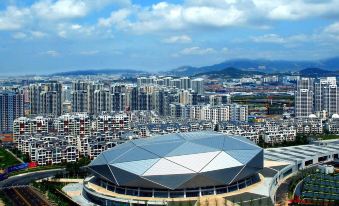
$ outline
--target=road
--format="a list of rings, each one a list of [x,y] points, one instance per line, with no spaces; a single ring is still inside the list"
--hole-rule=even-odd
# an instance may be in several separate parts
[[[41,179],[53,176],[61,172],[63,172],[66,170],[63,168],[59,169],[55,169],[51,170],[39,171],[12,176],[5,180],[1,181],[0,182],[0,189],[2,188],[14,186],[18,186],[29,185],[29,183],[35,180]]]
[[[281,183],[276,192],[276,205],[282,206],[287,205],[288,199],[288,194],[289,186],[291,183],[292,178],[291,177],[287,179],[282,183]]]
[[[32,181],[49,177],[53,176],[61,172],[65,171],[64,167],[60,169],[56,169],[43,171],[39,171],[12,176],[7,179],[0,182],[0,189],[11,201],[14,206],[51,206],[52,204],[42,195],[32,187],[28,186]]]

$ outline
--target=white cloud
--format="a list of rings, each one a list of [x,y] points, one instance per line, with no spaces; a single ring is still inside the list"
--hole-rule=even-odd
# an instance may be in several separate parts
[[[207,26],[217,27],[234,26],[238,24],[243,23],[247,20],[246,19],[244,12],[232,6],[230,8],[224,9],[223,9],[212,7],[200,6],[202,7],[193,7],[185,8],[183,11],[183,19],[184,21],[194,25]]]
[[[184,55],[204,55],[214,53],[216,52],[215,49],[211,48],[207,48],[195,47],[189,47],[191,48],[186,48],[180,51],[179,54]]]
[[[12,6],[8,6],[5,11],[0,11],[0,30],[17,30],[22,28],[25,22],[26,21],[27,21],[30,15],[30,13],[29,9],[20,9],[16,7]]]
[[[121,27],[125,27],[127,23],[127,19],[131,13],[131,10],[127,9],[120,9],[120,10],[112,12],[110,16],[111,17],[105,18],[100,18],[98,22],[99,26],[107,27],[109,26],[116,25]]]
[[[62,30],[58,32],[58,36],[62,38],[67,38],[67,32],[64,30]]]
[[[268,34],[260,36],[252,37],[252,39],[254,42],[263,43],[284,43],[285,41],[285,39],[280,36],[276,34]]]
[[[15,33],[11,36],[15,39],[24,39],[28,36],[24,33],[22,32],[17,32]]]
[[[92,50],[90,51],[84,51],[80,52],[81,55],[88,56],[92,56],[97,54],[100,52],[97,50]]]
[[[166,2],[157,3],[149,7],[143,7],[134,5],[128,8],[112,12],[110,16],[99,20],[99,25],[104,26],[112,26],[124,30],[132,30],[140,33],[161,30],[170,30],[189,29],[192,27],[214,27],[218,28],[222,27],[239,26],[255,26],[259,28],[267,28],[267,24],[274,20],[295,20],[318,17],[326,18],[332,16],[338,16],[339,0],[271,0],[187,0],[181,4],[174,4]]]
[[[334,22],[336,23],[331,24],[324,29],[324,32],[332,34],[339,34],[339,22]]]
[[[97,30],[94,26],[90,26],[77,24],[63,23],[61,23],[57,25],[55,29],[57,31],[57,35],[62,38],[73,38],[86,37],[91,36],[95,34],[100,34],[98,33],[102,31]]]
[[[297,20],[307,18],[319,18],[338,17],[339,0],[234,0],[185,0],[182,4],[177,4],[166,2],[160,2],[150,6],[133,5],[130,0],[39,0],[30,6],[22,7],[8,6],[4,11],[0,11],[0,30],[18,30],[24,28],[31,27],[29,29],[42,29],[33,27],[38,24],[39,26],[52,28],[62,21],[70,23],[73,19],[84,18],[94,11],[98,11],[112,4],[117,5],[108,17],[98,19],[98,25],[104,27],[113,27],[121,30],[130,31],[141,33],[163,30],[187,30],[198,27],[213,27],[218,28],[246,26],[260,28],[264,28],[274,20]],[[74,25],[73,30],[77,30],[80,25],[73,22]]]
[[[305,42],[311,40],[313,40],[314,37],[310,35],[310,36],[302,34],[293,35],[284,37],[277,34],[266,34],[264,35],[251,37],[251,40],[258,43],[272,43],[279,44],[292,43],[296,43]]]
[[[322,17],[337,16],[338,14],[339,0],[276,0],[272,1],[268,0],[252,0],[256,10],[260,11],[265,18],[276,20],[297,20],[311,17]]]
[[[225,47],[221,49],[221,52],[224,53],[224,54],[229,52],[229,49],[226,47]]]
[[[41,0],[36,3],[32,5],[32,9],[36,14],[38,16],[47,19],[55,20],[59,19],[63,19],[78,18],[83,17],[87,15],[92,11],[101,9],[110,4],[125,5],[125,6],[130,4],[130,0],[72,0],[60,0],[56,1],[48,0]]]
[[[192,27],[193,26],[210,26],[215,27],[232,26],[244,22],[246,18],[245,19],[244,13],[232,5],[227,8],[222,8],[202,6],[188,6],[177,4],[172,4],[165,2],[161,2],[145,8],[137,6],[122,9],[112,12],[110,16],[106,18],[100,18],[98,22],[100,26],[110,27],[111,26],[124,30],[132,30],[141,33],[162,30],[174,30]]]
[[[178,36],[172,36],[165,39],[164,40],[165,43],[188,43],[192,41],[191,37],[187,35],[180,35]]]
[[[39,39],[44,37],[48,35],[47,34],[39,31],[28,31],[26,32],[16,32],[11,36],[15,39]]]
[[[43,32],[39,31],[32,31],[30,32],[32,37],[35,38],[42,38],[46,36],[47,36],[47,34]]]
[[[42,54],[50,55],[48,56],[55,57],[60,56],[60,53],[58,51],[52,50],[50,50],[45,52]]]
[[[14,6],[16,1],[14,1],[10,4],[4,10],[0,10],[0,30],[4,30],[8,31],[12,30],[29,29],[29,27],[36,29],[35,27],[38,25],[45,29],[46,26],[53,28],[58,21],[65,21],[80,18],[86,17],[90,13],[96,10],[100,10],[106,6],[113,4],[117,5],[118,7],[123,6],[127,6],[131,5],[130,0],[39,0],[29,6],[24,7],[20,7]]]
[[[85,2],[76,0],[60,0],[55,2],[48,0],[44,1],[40,1],[36,3],[32,6],[32,10],[41,18],[48,19],[62,19],[73,18],[77,18],[85,16],[88,12],[89,10],[86,5]]]
[[[325,29],[324,27],[323,34],[327,39],[339,40],[339,22],[335,22],[335,23],[328,25]]]
[[[71,29],[74,30],[78,30],[82,28],[82,26],[78,24],[73,24],[72,26],[71,24]]]

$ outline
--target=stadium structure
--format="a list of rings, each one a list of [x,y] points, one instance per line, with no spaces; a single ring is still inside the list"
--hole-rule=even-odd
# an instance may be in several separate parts
[[[207,195],[217,195],[231,192],[243,189],[260,181],[260,176],[257,174],[263,169],[264,165],[263,149],[259,147],[249,140],[243,137],[230,135],[214,132],[193,132],[189,133],[177,133],[133,140],[127,142],[117,146],[102,153],[89,164],[88,167],[93,175],[85,180],[84,195],[88,199],[98,204],[107,204],[107,201],[118,202],[128,199],[130,204],[133,199],[133,203],[140,204],[137,200],[144,198],[175,199],[196,198]],[[87,186],[97,186],[103,189],[104,193],[100,193],[98,188],[94,193],[94,187],[90,190]]]

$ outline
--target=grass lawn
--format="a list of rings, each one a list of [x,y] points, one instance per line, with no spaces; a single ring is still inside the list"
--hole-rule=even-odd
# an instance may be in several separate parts
[[[3,148],[0,148],[0,169],[4,169],[8,167],[13,165],[20,164],[20,162],[13,156],[9,153]]]
[[[320,134],[322,135],[317,135],[314,137],[320,138],[324,140],[339,139],[339,135],[333,134]]]

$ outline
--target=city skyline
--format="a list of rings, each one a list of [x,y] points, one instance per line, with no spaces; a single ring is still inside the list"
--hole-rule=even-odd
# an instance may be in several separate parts
[[[150,71],[156,71],[172,69],[183,65],[202,66],[221,62],[228,59],[244,58],[257,59],[315,60],[339,55],[336,45],[339,40],[339,23],[338,0],[328,1],[307,0],[289,1],[266,1],[262,0],[242,1],[231,0],[223,1],[219,0],[209,1],[202,0],[196,1],[157,1],[101,0],[97,1],[81,0],[63,0],[57,1],[47,0],[27,1],[5,0],[0,3],[0,54],[3,59],[0,64],[2,75],[33,74],[46,74],[65,71],[108,68],[113,69],[132,69]]]

